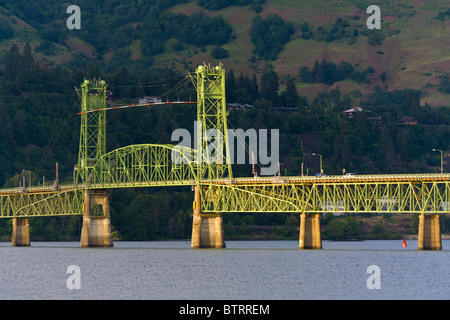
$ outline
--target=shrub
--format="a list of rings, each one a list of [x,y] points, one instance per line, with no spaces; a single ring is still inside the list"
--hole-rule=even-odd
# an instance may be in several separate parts
[[[224,59],[229,57],[229,54],[227,50],[221,47],[217,46],[211,50],[211,56],[215,59]]]

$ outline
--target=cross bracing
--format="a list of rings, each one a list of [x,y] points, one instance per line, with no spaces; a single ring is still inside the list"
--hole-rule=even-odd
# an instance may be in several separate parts
[[[101,170],[91,176],[95,178],[88,185],[80,184],[75,190],[73,185],[61,185],[58,190],[40,188],[16,189],[0,189],[0,212],[2,217],[70,215],[82,214],[82,204],[84,200],[84,190],[136,187],[186,186],[198,184],[202,189],[201,207],[203,213],[217,213],[247,212],[251,213],[266,212],[322,213],[329,212],[358,213],[450,213],[450,174],[410,175],[362,175],[349,178],[341,176],[330,176],[325,179],[314,177],[268,177],[203,180],[197,182],[191,168],[185,165],[173,170],[166,165],[159,166],[155,174],[146,173],[151,166],[132,165],[124,157],[121,164],[104,174]],[[147,144],[140,149],[150,151]],[[123,151],[127,156],[133,153]]]
[[[83,215],[84,196],[88,190],[137,187],[199,186],[201,190],[201,210],[205,213],[257,212],[283,212],[316,213],[334,212],[361,213],[450,213],[450,174],[372,175],[340,176],[255,177],[243,178],[233,177],[229,157],[227,130],[227,115],[225,97],[225,73],[222,67],[201,66],[190,77],[197,91],[197,121],[202,124],[201,131],[206,137],[197,135],[199,150],[177,147],[173,145],[144,144],[127,146],[105,153],[106,129],[106,82],[85,80],[81,87],[81,124],[79,154],[76,179],[73,184],[38,187],[0,189],[0,218],[65,215]],[[216,151],[221,161],[210,163],[203,157],[208,146],[210,130],[217,130],[225,140]]]

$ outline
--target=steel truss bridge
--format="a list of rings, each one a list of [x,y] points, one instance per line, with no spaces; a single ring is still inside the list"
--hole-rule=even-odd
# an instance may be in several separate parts
[[[150,187],[163,187],[200,185],[204,194],[201,206],[202,213],[221,213],[244,212],[253,213],[268,212],[317,213],[333,212],[352,213],[426,213],[433,214],[450,212],[450,174],[379,175],[308,177],[302,176],[294,177],[277,177],[226,178],[196,181],[194,172],[189,170],[181,170],[149,163],[145,166],[136,165],[136,158],[129,153],[130,159],[122,159],[129,165],[116,172],[100,173],[98,179],[103,176],[102,180],[88,185],[62,185],[57,188],[51,187],[40,187],[8,189],[0,189],[0,217],[5,218],[21,218],[41,216],[76,215],[83,215],[84,193],[86,188],[90,190],[100,189]],[[155,147],[152,145],[133,146],[141,152],[145,149],[149,150]]]
[[[105,148],[106,132],[106,99],[106,82],[85,80],[78,90],[81,100],[81,123],[79,153],[74,184],[7,189],[0,189],[0,218],[23,218],[66,215],[84,215],[87,192],[120,188],[195,186],[201,191],[200,206],[202,214],[210,214],[240,212],[258,213],[263,212],[286,212],[311,214],[330,212],[357,213],[409,213],[434,214],[450,212],[450,174],[411,174],[332,176],[291,176],[233,177],[227,141],[227,115],[225,99],[225,72],[221,65],[214,67],[203,65],[187,77],[191,80],[197,91],[197,120],[202,126],[203,139],[197,136],[197,149],[179,148],[172,144],[143,144],[126,146],[107,153]],[[225,139],[224,146],[215,150],[215,155],[224,161],[212,163],[203,157],[210,140],[207,129],[214,129],[221,133]]]

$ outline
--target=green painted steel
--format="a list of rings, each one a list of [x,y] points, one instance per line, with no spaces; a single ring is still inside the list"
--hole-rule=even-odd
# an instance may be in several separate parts
[[[203,193],[202,212],[208,213],[221,212],[280,212],[321,213],[330,212],[355,213],[450,213],[450,178],[447,174],[444,180],[442,176],[434,175],[412,175],[409,180],[403,180],[393,174],[382,179],[373,180],[371,176],[363,176],[359,180],[343,179],[339,176],[332,182],[328,182],[318,179],[302,179],[283,181],[247,182],[239,184],[203,184],[202,189]]]
[[[315,177],[267,177],[233,178],[228,148],[226,103],[225,98],[225,71],[221,65],[214,67],[202,65],[190,76],[197,90],[197,127],[194,137],[196,144],[193,149],[166,144],[144,144],[127,146],[106,153],[106,82],[85,80],[78,91],[81,97],[81,121],[79,155],[76,180],[70,185],[55,185],[51,187],[35,187],[8,189],[0,189],[0,218],[66,215],[83,215],[85,192],[95,189],[166,186],[199,186],[201,190],[201,208],[203,213],[254,212],[286,212],[309,213],[339,212],[346,213],[450,213],[450,174],[390,175],[335,176]]]
[[[450,174],[435,174],[425,175],[406,175],[358,176],[347,179],[341,176],[330,176],[325,179],[309,177],[242,178],[230,179],[204,180],[200,181],[201,191],[201,208],[204,213],[221,213],[244,212],[252,213],[265,212],[321,213],[330,212],[353,213],[450,213]],[[0,193],[0,214],[2,218],[15,217],[70,215],[83,214],[84,189],[98,189],[138,187],[196,185],[194,171],[185,171],[184,180],[174,175],[183,173],[172,171],[173,180],[162,179],[164,171],[151,175],[143,167],[133,171],[133,166],[125,166],[125,172],[118,165],[118,173],[113,180],[103,179],[101,183],[82,185],[75,191],[72,186],[62,186],[60,191],[42,191],[30,189],[26,192],[8,193]],[[141,145],[141,150],[149,150],[146,145]]]
[[[91,170],[102,156],[106,153],[106,83],[102,80],[93,81],[85,80],[78,91],[81,92],[81,123],[79,149],[79,156],[77,168],[77,178],[80,178],[83,182],[87,181]],[[94,112],[87,112],[92,110],[97,110]]]
[[[79,215],[83,214],[84,190],[79,190],[69,189],[71,190],[59,191],[27,192],[21,193],[0,194],[0,218],[12,218],[44,216],[75,215]]]
[[[90,189],[105,188],[141,187],[184,185],[193,185],[197,179],[197,169],[195,163],[188,161],[195,156],[194,150],[185,148],[183,149],[178,149],[171,145],[142,144],[140,145],[132,145],[117,149],[101,157],[92,170],[87,183],[86,187]]]
[[[201,157],[197,169],[197,175],[199,179],[216,179],[228,177],[232,178],[232,173],[231,162],[229,158],[230,153],[228,144],[227,127],[227,115],[225,93],[225,70],[220,63],[220,66],[211,67],[207,65],[199,66],[194,74],[189,74],[197,92],[197,131],[195,134],[197,149]]]

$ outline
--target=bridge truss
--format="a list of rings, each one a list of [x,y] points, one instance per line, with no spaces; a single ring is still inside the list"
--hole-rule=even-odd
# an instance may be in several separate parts
[[[450,200],[450,175],[444,175],[398,175],[376,176],[369,175],[345,177],[339,176],[319,177],[315,178],[309,177],[244,178],[240,179],[235,179],[234,183],[218,181],[212,184],[204,184],[203,189],[205,201],[202,202],[202,212],[276,212],[321,213],[331,212],[354,213],[436,213],[449,212]]]
[[[450,212],[450,174],[413,175],[359,176],[348,177],[330,176],[326,178],[301,177],[239,178],[196,181],[193,168],[162,166],[164,158],[156,157],[157,162],[145,161],[139,165],[143,158],[135,157],[117,158],[111,156],[122,149],[118,149],[105,158],[105,164],[111,165],[112,158],[122,164],[101,170],[94,170],[90,185],[79,185],[74,190],[73,185],[61,186],[59,191],[51,190],[30,191],[12,193],[11,191],[0,193],[0,218],[66,215],[79,215],[83,214],[84,190],[136,187],[193,186],[198,182],[202,193],[201,211],[205,213],[231,213],[236,212],[257,213],[264,212],[319,213],[333,212],[350,213],[410,213],[433,214]],[[139,145],[136,150],[146,150],[145,154],[151,156],[152,148],[148,145]]]
[[[81,114],[80,149],[75,182],[70,185],[8,189],[0,189],[0,218],[66,215],[82,215],[85,194],[88,190],[139,187],[184,186],[197,186],[201,191],[201,211],[205,213],[254,212],[287,212],[310,213],[338,212],[353,213],[450,213],[450,174],[333,176],[315,177],[267,177],[233,178],[226,134],[227,124],[225,101],[225,73],[221,66],[215,67],[201,66],[190,76],[197,90],[197,119],[203,126],[201,131],[205,140],[197,135],[198,149],[178,148],[173,145],[144,144],[127,146],[105,153],[106,85],[104,81],[84,81],[81,87]],[[225,139],[225,144],[215,150],[223,161],[211,164],[203,158],[208,145],[203,142],[210,140],[206,135],[212,129],[217,129]]]

